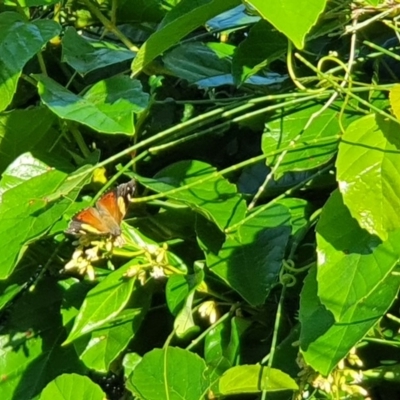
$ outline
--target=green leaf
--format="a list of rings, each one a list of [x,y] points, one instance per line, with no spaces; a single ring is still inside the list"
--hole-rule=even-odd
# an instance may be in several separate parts
[[[59,310],[62,299],[62,294],[54,279],[44,277],[36,286],[34,292],[26,291],[15,300],[9,318],[3,322],[2,330],[3,334],[0,338],[1,359],[0,366],[2,378],[0,382],[0,398],[20,400],[35,399],[47,384],[49,382],[61,374],[69,372],[85,373],[85,369],[72,346],[60,347],[65,334],[64,328],[60,325]]]
[[[207,266],[252,305],[258,305],[264,302],[270,289],[276,282],[282,263],[291,230],[289,226],[290,216],[288,210],[282,205],[273,205],[241,225],[237,232],[228,235],[221,248],[217,248],[215,239],[210,234],[210,227],[199,222],[197,228],[198,238],[202,247],[206,254]]]
[[[277,204],[280,204],[284,206],[289,210],[291,217],[290,223],[292,227],[292,234],[294,237],[299,236],[299,238],[302,238],[302,234],[307,231],[308,227],[309,218],[312,211],[312,207],[311,203],[306,200],[298,198],[292,197],[287,197],[278,201]]]
[[[319,15],[323,12],[327,0],[284,0],[276,1],[254,0],[248,0],[247,4],[255,9],[261,16],[272,24],[277,29],[289,38],[294,43],[297,48],[303,49],[306,35],[317,21]]]
[[[184,304],[185,300],[189,294],[191,286],[191,275],[188,276],[175,274],[170,277],[167,282],[166,289],[166,299],[168,307],[171,313],[176,316],[180,309],[181,310]]]
[[[275,173],[276,178],[281,177],[285,172],[292,171],[302,171],[316,168],[330,160],[336,154],[338,139],[338,135],[340,132],[338,110],[330,108],[324,110],[322,114],[312,121],[310,125],[306,127],[313,113],[317,112],[322,108],[321,104],[309,103],[299,109],[298,106],[288,114],[282,112],[279,118],[267,124],[267,129],[264,133],[262,139],[262,149],[264,154],[268,154],[282,148],[286,148],[290,146],[291,142],[297,138],[296,143],[310,143],[310,145],[294,151],[290,150],[283,158],[279,155],[277,156],[267,157],[266,161],[268,166],[275,166],[278,161],[281,161]],[[320,145],[317,141],[321,141]]]
[[[361,227],[385,240],[390,232],[400,228],[400,139],[400,125],[379,115],[369,115],[355,121],[346,129],[339,147],[338,157],[336,163],[339,188],[343,196],[343,201],[349,209],[352,216],[357,220]]]
[[[68,197],[57,199],[50,201],[50,196],[54,195],[54,192],[61,187],[67,176],[67,175],[59,171],[47,171],[40,175],[23,182],[17,186],[10,189],[3,193],[2,200],[0,204],[0,219],[2,222],[0,225],[0,252],[2,255],[2,263],[0,273],[0,279],[5,279],[10,275],[14,268],[18,259],[23,253],[25,249],[25,245],[41,236],[62,216],[71,205],[78,192],[71,192]]]
[[[22,291],[24,290],[26,281],[29,277],[28,275],[23,281],[23,282],[14,283],[10,282],[5,283],[5,285],[2,281],[0,284],[0,310],[1,310],[14,298]]]
[[[71,27],[67,27],[62,40],[62,61],[67,63],[79,73],[83,75],[97,69],[116,64],[124,61],[133,59],[134,55],[133,53],[125,48],[116,45],[110,42],[102,41],[97,41],[95,42],[85,38],[78,34],[75,29]]]
[[[286,37],[276,30],[265,20],[261,20],[251,28],[247,37],[238,46],[233,59],[232,71],[236,84],[242,84],[249,78],[254,75],[273,61],[284,55],[287,50],[287,41]]]
[[[195,83],[203,79],[229,74],[231,71],[231,63],[230,59],[221,56],[208,44],[196,43],[185,43],[172,49],[163,58],[165,67],[175,75],[180,78],[185,79],[190,83]],[[228,50],[233,50],[234,46],[222,43],[217,44],[224,47]]]
[[[21,155],[12,162],[2,174],[0,184],[0,196],[6,191],[16,186],[25,181],[42,174],[49,170],[49,166],[40,160],[36,158],[30,153],[26,153]]]
[[[18,156],[35,148],[35,147],[50,129],[55,117],[48,109],[44,107],[35,108],[20,110],[16,110],[0,114],[0,173]]]
[[[199,329],[194,322],[193,317],[193,304],[194,296],[198,287],[200,286],[204,279],[204,272],[203,268],[196,267],[195,272],[192,276],[188,276],[189,290],[182,308],[177,315],[174,324],[174,328],[176,335],[180,338],[184,338],[199,330]]]
[[[242,4],[218,15],[210,20],[208,20],[206,26],[208,30],[213,31],[226,31],[231,32],[234,30],[243,28],[243,26],[254,24],[260,20],[260,17],[257,15],[250,15],[247,11],[244,5]]]
[[[57,115],[61,118],[78,122],[88,126],[99,132],[112,134],[123,133],[132,136],[135,132],[133,122],[133,114],[141,112],[147,107],[149,98],[148,94],[143,92],[141,83],[126,76],[118,76],[97,82],[83,97],[76,95],[46,76],[42,75],[34,75],[39,82],[38,87],[42,101]]]
[[[4,111],[10,103],[17,88],[17,84],[23,68],[28,61],[52,38],[60,33],[60,27],[55,21],[49,20],[39,20],[32,22],[26,22],[23,16],[14,12],[2,12],[0,15],[0,111]]]
[[[88,292],[93,286],[92,282],[85,281],[81,281],[76,278],[71,278],[66,279],[58,281],[58,285],[62,288],[63,292],[63,301],[61,309],[61,313],[62,321],[63,326],[72,326],[73,320],[78,315],[79,309],[85,298]]]
[[[166,4],[164,3],[160,3],[159,0],[122,0],[118,3],[117,12],[117,19],[118,23],[126,22],[130,24],[131,26],[139,21],[147,23],[159,23],[167,11],[162,7]]]
[[[49,5],[57,3],[57,0],[19,0],[19,4],[23,7],[34,7],[46,5],[48,6]]]
[[[204,354],[207,364],[213,368],[212,378],[215,375],[221,375],[226,370],[234,366],[239,356],[240,346],[240,338],[242,334],[249,326],[252,323],[244,318],[234,317],[232,319],[226,320],[222,323],[218,324],[214,328],[210,330],[205,339]]]
[[[166,247],[161,246],[134,227],[128,225],[123,222],[122,225],[122,235],[125,242],[124,249],[129,250],[135,253],[139,250],[143,250],[149,252],[155,256],[160,256],[164,253],[163,259],[168,260],[169,265],[175,268],[184,274],[188,273],[187,272],[187,267],[185,263],[176,255],[170,251],[166,250]],[[138,258],[143,257],[143,263],[149,262],[145,256],[138,256]]]
[[[144,310],[140,309],[126,309],[110,321],[104,326],[95,330],[91,333],[89,342],[83,352],[81,353],[80,358],[88,368],[99,372],[106,373],[109,371],[111,363],[116,359],[127,346],[139,328],[144,316]]]
[[[236,187],[218,173],[216,169],[205,163],[199,161],[189,160],[175,163],[161,170],[155,177],[157,181],[153,179],[138,177],[139,181],[146,186],[160,193],[164,193],[179,187],[196,182],[200,184],[191,187],[187,190],[174,193],[166,193],[166,197],[182,202],[212,221],[222,230],[239,221],[244,217],[246,209],[246,203],[237,191]]]
[[[204,24],[213,17],[231,8],[240,4],[240,0],[181,0],[165,17],[161,23],[157,31],[151,35],[138,52],[132,64],[132,71],[134,76],[138,75],[144,68],[158,56],[171,47],[179,42],[179,40],[195,29]]]
[[[203,359],[189,351],[178,348],[170,347],[162,349],[155,349],[144,355],[143,359],[135,368],[130,378],[130,382],[134,389],[135,394],[139,397],[148,400],[176,400],[180,399],[191,400],[203,400],[209,386],[207,374],[207,367]]]
[[[94,330],[89,336],[89,340],[84,349],[80,353],[80,358],[88,368],[104,373],[108,372],[113,364],[135,336],[150,306],[152,295],[152,284],[147,284],[143,286],[136,285],[135,290],[129,300],[129,308],[122,310],[121,313],[103,326]],[[81,342],[77,341],[75,345],[76,348],[82,348]],[[64,310],[63,317],[67,314],[68,310]]]
[[[131,382],[131,378],[130,378],[133,373],[133,372],[137,365],[141,362],[142,358],[141,356],[136,353],[129,353],[124,356],[122,364],[123,364],[124,369],[124,373],[126,388],[128,390],[132,393],[134,392],[134,388]]]
[[[342,195],[336,190],[323,208],[317,227],[318,279],[319,288],[318,293],[321,301],[334,315],[336,321],[349,319],[357,313],[358,317],[365,312],[370,316],[375,314],[379,318],[383,312],[379,299],[379,293],[388,279],[397,264],[400,257],[400,244],[394,239],[400,236],[400,231],[395,232],[384,242],[360,228],[356,220],[352,218],[348,210],[343,204]],[[384,309],[389,305],[385,304]],[[373,303],[374,307],[370,308]]]
[[[111,273],[92,289],[88,293],[77,316],[73,327],[65,343],[70,343],[81,336],[94,330],[104,325],[116,317],[124,309],[130,298],[137,278],[125,278],[124,276],[129,269],[137,262],[135,258],[122,267]]]
[[[122,362],[124,369],[124,374],[125,378],[128,378],[133,372],[136,367],[140,362],[142,359],[142,357],[136,353],[127,353],[124,357]]]
[[[233,395],[247,393],[258,393],[264,390],[268,392],[274,392],[288,390],[298,390],[298,386],[294,380],[290,376],[283,372],[274,368],[264,367],[264,368],[259,365],[242,365],[233,367],[226,371],[219,380],[219,390],[221,395]]]
[[[362,339],[389,308],[396,296],[400,281],[400,277],[392,274],[400,257],[400,230],[390,234],[388,240],[384,242],[362,230],[344,205],[340,193],[335,191],[324,207],[316,229],[317,233],[318,270],[309,273],[301,296],[300,319],[302,325],[301,346],[306,362],[321,373],[327,375],[358,341]]]
[[[77,374],[64,374],[59,376],[47,385],[39,397],[40,400],[88,400],[86,399],[95,400],[103,400],[106,396],[100,387],[85,376],[81,376]]]

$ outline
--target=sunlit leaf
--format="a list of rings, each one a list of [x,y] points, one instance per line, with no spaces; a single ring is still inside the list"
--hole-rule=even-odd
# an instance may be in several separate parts
[[[133,260],[111,273],[97,285],[93,289],[89,291],[76,318],[74,325],[65,343],[71,342],[79,337],[96,329],[104,325],[116,317],[122,311],[129,300],[133,290],[136,278],[127,278],[124,276],[131,267],[137,262],[134,258]]]
[[[14,94],[16,90],[18,81],[24,66],[49,40],[59,34],[61,28],[59,24],[52,20],[37,20],[33,22],[27,22],[21,14],[13,12],[2,12],[0,15],[0,111],[3,111],[11,102]]]
[[[288,390],[298,390],[298,386],[293,378],[281,371],[273,368],[265,367],[264,368],[259,365],[241,365],[230,368],[223,374],[219,381],[219,390],[222,395],[230,395],[246,393],[258,393],[264,390],[268,392],[272,392]]]
[[[95,400],[104,400],[105,394],[100,387],[87,377],[76,374],[64,374],[59,376],[47,385],[40,395],[40,400],[84,400],[88,399]]]
[[[9,276],[16,265],[18,259],[23,253],[27,244],[44,234],[63,214],[71,205],[78,193],[79,187],[71,188],[71,192],[65,191],[70,197],[59,198],[55,198],[51,201],[51,197],[62,185],[67,178],[66,174],[56,170],[52,171],[50,170],[23,182],[3,193],[0,205],[0,218],[2,222],[0,225],[0,251],[2,255],[2,263],[0,271],[0,277],[3,279]]]
[[[248,4],[260,13],[261,16],[268,21],[291,40],[293,41],[296,46],[301,49],[304,47],[305,37],[315,23],[325,7],[327,0],[284,0],[276,1],[254,0],[247,0]]]
[[[400,126],[395,122],[385,119],[381,116],[372,114],[357,120],[350,124],[345,133],[340,144],[336,165],[337,169],[337,177],[345,205],[349,208],[351,214],[358,222],[362,228],[366,229],[369,233],[377,235],[383,240],[387,239],[389,233],[400,228]]]
[[[141,323],[144,316],[143,310],[139,309],[126,309],[104,326],[95,330],[91,333],[89,342],[84,350],[80,355],[80,359],[84,362],[87,367],[98,372],[107,373],[111,364],[122,352],[127,346],[137,331]]]
[[[147,400],[165,400],[172,399],[199,400],[203,399],[209,385],[206,369],[206,365],[203,359],[195,354],[183,349],[171,347],[153,350],[145,354],[141,362],[137,365],[132,374],[130,380],[136,395]]]

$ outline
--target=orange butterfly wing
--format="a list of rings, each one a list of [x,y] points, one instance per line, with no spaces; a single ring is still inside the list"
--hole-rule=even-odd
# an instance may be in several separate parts
[[[119,199],[117,196],[117,190],[114,190],[107,193],[99,199],[96,203],[96,207],[101,215],[103,216],[108,214],[109,217],[113,218],[115,222],[119,225],[121,222],[125,214],[125,210],[121,210],[119,206]]]
[[[93,207],[89,207],[81,211],[73,217],[69,227],[66,232],[73,234],[79,234],[87,232],[97,234],[105,234],[109,233],[109,230],[103,219],[97,210]]]
[[[87,232],[101,235],[110,234],[114,236],[119,236],[121,233],[120,225],[126,213],[128,203],[128,199],[134,192],[136,188],[136,184],[134,180],[120,185],[115,189],[102,196],[96,203],[95,207],[90,207],[78,213],[74,216],[66,233],[75,234],[83,234]]]

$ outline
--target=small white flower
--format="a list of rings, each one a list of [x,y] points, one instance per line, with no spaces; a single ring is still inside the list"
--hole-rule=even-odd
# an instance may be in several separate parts
[[[217,321],[218,317],[217,309],[216,304],[214,301],[210,300],[211,301],[206,301],[200,305],[199,309],[198,310],[199,313],[202,318],[208,318],[209,322],[213,324]]]
[[[158,279],[162,278],[166,276],[164,272],[163,268],[156,266],[155,268],[154,266],[150,274],[153,278]]]

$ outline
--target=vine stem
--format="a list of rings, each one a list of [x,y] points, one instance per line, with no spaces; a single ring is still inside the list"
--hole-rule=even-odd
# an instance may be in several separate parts
[[[297,190],[303,187],[306,183],[320,175],[332,168],[331,163],[299,183],[286,191],[269,202],[264,205],[260,207],[254,212],[253,212],[243,219],[236,224],[230,226],[229,228],[225,229],[225,233],[230,233],[236,230],[237,228],[253,218],[265,210],[273,205],[273,204],[291,194]]]
[[[268,157],[276,155],[287,149],[286,147],[269,153],[254,157],[220,171],[217,171],[193,182],[176,188],[171,190],[153,195],[133,199],[132,203],[141,203],[159,199],[171,195],[184,191],[195,186],[200,185],[208,181],[235,171],[263,160]],[[269,203],[267,208],[274,202],[292,193],[292,191],[296,190],[302,186],[310,180],[324,172],[325,168],[308,178],[299,183],[299,184],[288,190],[283,194],[277,197]],[[259,209],[255,212],[254,212],[242,222],[232,225],[224,231],[228,233],[236,229],[244,222],[252,218],[260,212]],[[336,143],[339,137],[334,137],[322,138],[321,139],[312,141],[313,143],[326,143],[331,144]],[[294,151],[309,147],[311,142],[295,147],[288,146]],[[337,140],[332,141],[333,138]]]
[[[86,170],[77,172],[71,177],[66,179],[70,179],[84,176],[98,168],[103,167],[137,150],[150,145],[171,135],[176,132],[189,129],[193,130],[207,122],[211,122],[217,118],[221,117],[221,115],[227,109],[223,108],[219,108],[174,126],[134,145],[133,145]],[[270,95],[252,100],[251,103],[253,106],[263,102],[286,97],[289,96],[281,95],[273,96]],[[242,116],[234,118],[233,122],[238,122],[256,115],[261,113],[257,110],[252,113],[246,114],[246,118]],[[380,89],[384,90],[389,88],[388,84],[374,87],[376,90]],[[369,87],[365,88],[356,88],[353,90],[359,92],[370,91]],[[289,95],[293,98],[304,97],[307,95],[298,93]],[[325,94],[322,93],[315,96],[315,98],[325,95],[329,95],[332,91],[327,90]],[[266,157],[280,154],[281,150],[266,155]],[[265,157],[261,155],[260,160],[264,159]],[[370,104],[364,101],[364,103]],[[235,110],[231,110],[232,113]]]
[[[107,30],[113,33],[127,48],[133,52],[138,52],[139,48],[132,43],[110,20],[104,16],[98,8],[89,0],[82,0],[85,5],[87,6],[91,13],[93,13],[97,18],[104,26]]]
[[[266,383],[268,382],[270,370],[272,366],[277,344],[279,331],[280,321],[282,313],[283,303],[285,297],[286,289],[286,284],[282,281],[282,288],[276,314],[273,333],[270,353],[266,356],[265,356],[261,362],[261,370],[260,379],[263,375],[263,371],[265,367],[265,363],[268,361],[267,367],[268,367],[266,378]],[[267,388],[262,389],[262,395],[261,400],[267,400]]]
[[[328,75],[320,71],[316,68],[307,60],[298,53],[296,53],[295,56],[297,58],[301,61],[308,67],[319,75],[327,81],[331,83],[334,88],[340,92],[346,93],[351,97],[355,99],[362,104],[368,107],[378,114],[379,114],[399,124],[400,121],[390,114],[380,109],[369,102],[358,96],[351,91],[341,87],[340,85],[336,83],[334,79]]]
[[[232,310],[230,310],[230,311],[226,313],[213,324],[210,326],[205,330],[195,339],[186,347],[186,350],[190,350],[192,349],[206,337],[209,332],[229,318],[232,314]]]
[[[251,118],[257,115],[263,114],[288,106],[298,104],[315,99],[315,95],[302,97],[281,103],[272,105],[258,109],[254,111],[251,111],[227,121],[222,122],[209,128],[204,129],[192,135],[188,136],[157,146],[149,148],[149,154],[155,154],[161,151],[164,151],[172,147],[185,142],[199,138],[210,133],[227,130],[231,124],[240,122]],[[234,109],[223,112],[220,117],[223,118],[231,118],[232,116],[240,111],[245,111],[245,109],[253,106],[255,104],[247,104],[246,107],[238,107]]]

